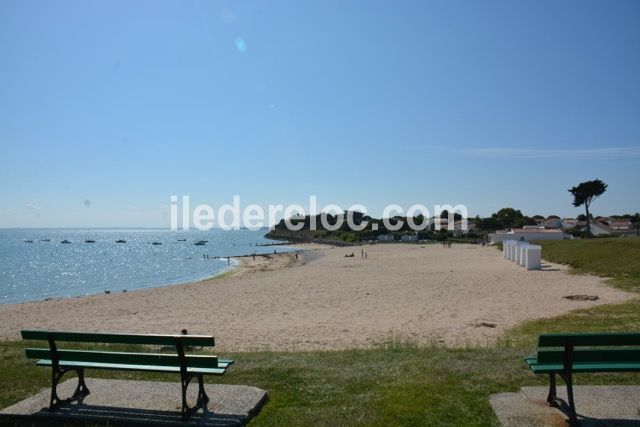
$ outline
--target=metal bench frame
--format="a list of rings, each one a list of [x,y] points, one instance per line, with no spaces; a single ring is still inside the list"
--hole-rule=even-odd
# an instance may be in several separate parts
[[[574,338],[568,336],[565,341],[564,355],[563,372],[559,372],[557,373],[565,382],[567,389],[567,395],[569,407],[569,425],[578,425],[577,415],[576,413],[573,392],[573,372],[572,368],[573,362]],[[555,407],[559,407],[561,400],[557,397],[555,372],[549,374],[550,380],[549,392],[546,400],[549,405]]]
[[[584,357],[579,357],[577,362],[575,347],[608,347],[613,349],[602,350],[614,353],[624,352],[627,347],[638,348],[640,345],[640,334],[628,332],[626,333],[613,333],[543,334],[539,336],[538,352],[535,358],[530,356],[524,359],[535,373],[546,373],[544,372],[535,372],[537,367],[548,372],[550,382],[548,395],[546,400],[549,405],[555,407],[561,407],[563,402],[557,397],[556,382],[556,374],[565,381],[567,392],[569,425],[574,426],[579,425],[575,405],[573,389],[573,375],[577,373],[596,372],[640,372],[640,361],[636,355],[626,362],[611,360],[601,360],[602,356],[589,356],[587,361]],[[559,364],[561,362],[539,362],[540,348],[563,347],[562,354],[562,370],[551,369],[551,366]],[[630,366],[616,368],[616,364],[630,363]],[[592,364],[587,368],[580,369],[580,363]],[[541,344],[543,339],[547,341],[552,340],[553,344]],[[562,350],[554,350],[553,353],[558,353]],[[546,364],[549,369],[544,369]]]
[[[51,389],[49,411],[54,412],[64,405],[73,402],[82,402],[91,392],[85,383],[84,366],[74,366],[73,362],[62,364],[55,337],[57,332],[46,332],[51,362]],[[178,356],[181,385],[181,396],[182,400],[181,411],[182,418],[186,419],[201,408],[206,409],[209,398],[204,387],[203,373],[197,372],[189,372],[189,364],[185,352],[186,346],[184,341],[191,337],[187,335],[176,335],[170,337],[174,339],[174,345]],[[63,377],[67,372],[76,372],[78,383],[71,397],[64,399],[59,397],[57,388]],[[189,406],[187,399],[187,391],[190,384],[195,378],[198,383],[198,394],[196,402],[193,406]],[[110,363],[101,363],[103,368],[109,369]],[[140,369],[131,369],[129,370],[150,371],[141,367]],[[98,339],[85,342],[101,343]],[[233,363],[227,359],[226,364]],[[74,342],[84,342],[81,339]],[[106,339],[105,343],[111,342]],[[213,343],[213,337],[210,337]]]

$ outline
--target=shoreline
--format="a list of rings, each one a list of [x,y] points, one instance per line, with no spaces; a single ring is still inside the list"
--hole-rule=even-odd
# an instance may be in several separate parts
[[[344,247],[304,244],[305,252],[269,254],[252,259],[244,256],[236,266],[226,272],[208,279],[186,284],[143,289],[124,293],[101,294],[60,300],[40,301],[0,306],[0,339],[18,339],[20,329],[36,328],[137,333],[171,333],[186,329],[191,333],[213,334],[221,351],[260,351],[327,350],[369,348],[388,342],[408,342],[460,347],[493,343],[509,328],[527,320],[556,316],[575,309],[620,302],[638,296],[607,286],[600,277],[569,274],[565,266],[547,263],[543,271],[527,271],[503,259],[499,251],[474,245],[454,245],[450,250],[434,245],[416,245],[396,244]],[[563,297],[572,294],[598,295],[598,301],[569,301]]]
[[[77,295],[61,296],[56,296],[6,303],[0,302],[0,307],[37,302],[60,301],[88,297],[105,294],[130,293],[152,289],[193,284],[202,282],[231,276],[237,274],[237,270],[242,268],[242,258],[251,258],[254,254],[245,254],[243,255],[217,256],[209,258],[212,260],[224,260],[230,257],[232,265],[224,266],[222,270],[199,277],[179,279],[172,281],[152,284],[139,287],[111,290],[113,289],[106,289],[96,292]],[[295,247],[291,247],[291,251],[277,253],[280,254],[295,253],[305,251],[297,248],[303,245],[300,244]],[[262,254],[255,254],[255,257],[262,257],[274,254],[268,253]]]
[[[0,308],[10,306],[42,302],[59,301],[65,301],[102,295],[121,294],[135,293],[147,290],[169,287],[190,285],[233,277],[239,276],[246,272],[250,265],[245,260],[252,257],[252,253],[247,255],[223,256],[210,257],[213,259],[223,259],[230,258],[232,266],[225,266],[223,270],[201,278],[181,280],[174,282],[169,282],[132,289],[126,289],[117,291],[107,290],[101,292],[79,295],[56,297],[49,297],[42,299],[29,300],[11,303],[0,303]],[[275,256],[300,253],[319,249],[316,247],[304,249],[298,249],[306,244],[297,244],[295,250],[285,252],[281,252],[274,254],[270,253],[260,254],[255,254],[256,259],[261,258],[271,258]]]
[[[167,282],[131,289],[116,290],[114,291],[107,289],[102,292],[78,295],[67,296],[47,297],[43,299],[38,299],[22,301],[10,303],[0,303],[0,307],[40,302],[57,301],[63,301],[100,295],[106,295],[122,293],[122,294],[131,293],[152,289],[193,284],[201,282],[215,279],[219,277],[224,277],[235,269],[240,267],[240,260],[236,260],[237,265],[225,266],[223,270],[200,278],[180,280],[173,282]],[[235,258],[231,256],[232,261],[233,263]]]

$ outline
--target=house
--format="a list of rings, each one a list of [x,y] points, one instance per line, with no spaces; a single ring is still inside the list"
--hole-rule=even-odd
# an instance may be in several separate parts
[[[468,220],[459,220],[454,222],[454,226],[453,230],[455,234],[462,235],[466,234],[471,231],[475,231],[476,227],[475,225],[475,221],[466,219]]]
[[[381,242],[391,242],[395,240],[395,236],[391,233],[386,233],[388,234],[382,234],[377,236],[377,240]]]
[[[579,221],[577,219],[569,218],[563,218],[561,227],[564,231],[565,230],[571,229],[576,227],[579,225]]]
[[[416,234],[405,234],[401,236],[401,241],[404,242],[417,242],[418,240],[418,235]]]
[[[547,229],[543,227],[533,226],[528,226],[527,228],[523,228],[499,231],[495,233],[490,233],[489,236],[490,244],[495,244],[507,240],[531,241],[534,240],[562,240],[566,238],[570,239],[572,236],[566,234],[560,229]]]
[[[543,221],[542,224],[545,228],[553,229],[557,229],[562,228],[562,221],[563,220],[558,217],[552,216]]]
[[[609,224],[599,221],[590,222],[590,228],[592,236],[603,236],[607,235],[616,236],[629,236],[629,237],[638,235],[638,231],[635,226],[636,225],[629,222],[623,221],[613,221]]]
[[[615,230],[603,222],[599,221],[590,221],[590,229],[591,235],[596,236],[609,235],[615,233]],[[586,229],[586,223],[585,226]]]
[[[614,230],[619,231],[627,231],[632,229],[632,224],[630,220],[613,220],[608,223],[609,227]]]

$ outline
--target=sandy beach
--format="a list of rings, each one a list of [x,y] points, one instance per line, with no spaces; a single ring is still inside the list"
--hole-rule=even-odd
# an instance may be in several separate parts
[[[92,331],[177,333],[185,327],[191,333],[214,334],[219,351],[331,349],[364,348],[393,340],[443,344],[453,346],[490,344],[508,328],[526,320],[557,315],[579,308],[624,301],[634,295],[606,286],[599,277],[568,274],[566,267],[544,262],[542,271],[527,271],[502,258],[502,253],[494,248],[460,244],[448,249],[437,245],[379,244],[354,247],[325,247],[306,245],[311,251],[299,255],[283,254],[243,259],[241,267],[224,277],[183,285],[170,286],[125,293],[116,293],[0,306],[0,339],[17,339],[22,328],[44,328]],[[577,294],[597,296],[598,301],[572,301],[562,297]],[[361,249],[367,252],[367,259],[361,257]],[[356,254],[351,259],[344,256],[351,253]]]

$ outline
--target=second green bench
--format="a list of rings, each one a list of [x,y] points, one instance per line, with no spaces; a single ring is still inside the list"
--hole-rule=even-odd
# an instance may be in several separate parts
[[[556,334],[543,334],[539,335],[537,355],[524,358],[534,374],[548,374],[550,379],[550,386],[547,401],[550,405],[556,406],[558,399],[556,393],[556,373],[566,382],[569,407],[569,421],[572,426],[578,424],[573,395],[573,375],[577,373],[618,372],[640,372],[640,333],[578,333]]]

